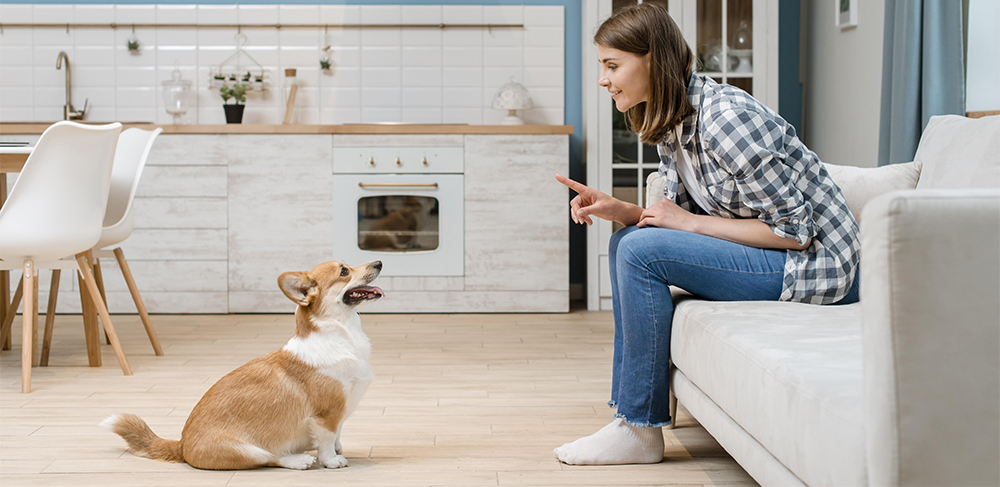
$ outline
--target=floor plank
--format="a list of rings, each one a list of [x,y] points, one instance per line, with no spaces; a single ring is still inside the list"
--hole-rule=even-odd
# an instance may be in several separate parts
[[[372,367],[377,379],[344,429],[342,442],[351,467],[335,471],[315,468],[302,472],[274,468],[235,472],[198,471],[187,465],[162,463],[130,455],[121,439],[96,425],[107,416],[121,412],[138,413],[163,438],[177,438],[191,409],[214,382],[249,359],[283,346],[295,328],[292,315],[155,315],[153,321],[167,355],[156,358],[136,315],[114,315],[113,319],[135,375],[123,377],[110,346],[102,345],[103,367],[88,368],[80,316],[58,315],[49,367],[33,368],[33,393],[20,394],[20,341],[15,332],[13,349],[0,353],[0,478],[4,485],[98,487],[133,486],[218,486],[329,485],[333,482],[363,483],[366,487],[405,486],[756,485],[708,433],[680,408],[677,429],[664,432],[666,460],[656,465],[597,467],[565,466],[553,458],[552,448],[597,430],[612,418],[606,404],[610,380],[612,328],[610,312],[575,311],[567,314],[363,314],[364,327],[372,342]]]

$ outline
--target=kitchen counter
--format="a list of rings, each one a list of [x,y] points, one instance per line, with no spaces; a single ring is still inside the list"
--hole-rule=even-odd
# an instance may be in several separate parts
[[[427,150],[456,157],[460,162],[447,168],[448,176],[460,175],[462,237],[461,272],[446,274],[431,266],[425,274],[392,275],[388,267],[377,283],[390,297],[366,307],[367,312],[566,312],[569,306],[568,189],[554,181],[553,174],[568,172],[570,126],[366,125],[167,125],[151,149],[134,201],[134,232],[122,246],[150,313],[288,313],[295,309],[274,283],[280,272],[310,269],[322,261],[346,259],[346,246],[335,237],[346,230],[335,221],[335,214],[357,215],[358,210],[337,202],[334,183],[355,172],[369,172],[368,158],[351,159],[351,151],[370,152],[396,169],[395,157]],[[101,259],[108,305],[112,313],[134,313],[134,303],[114,259]],[[0,140],[37,141],[47,123],[0,124]],[[58,302],[59,313],[79,313],[80,301],[66,299]],[[74,292],[75,280],[61,280],[62,291]],[[47,286],[42,286],[39,301],[47,300]],[[131,124],[148,130],[154,124]],[[380,171],[387,179],[399,176]],[[439,158],[429,160],[437,169]]]
[[[152,123],[134,122],[123,122],[124,128],[137,127],[150,130],[158,126],[163,128],[163,134],[498,134],[521,135],[556,135],[573,133],[573,126],[567,125],[478,125],[456,124],[354,124],[332,125],[293,124],[283,125],[249,124],[201,125],[175,125],[171,124],[157,125]],[[41,134],[52,122],[0,122],[0,135],[29,134]],[[111,122],[85,122],[92,124]]]

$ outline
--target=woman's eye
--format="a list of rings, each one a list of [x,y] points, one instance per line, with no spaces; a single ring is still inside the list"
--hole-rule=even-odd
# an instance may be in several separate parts
[[[343,267],[341,271],[341,276],[346,276],[349,274],[349,270],[345,267]]]

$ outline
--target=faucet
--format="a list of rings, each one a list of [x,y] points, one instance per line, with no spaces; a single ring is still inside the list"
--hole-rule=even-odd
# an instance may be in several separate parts
[[[71,103],[71,79],[70,62],[66,53],[62,51],[57,55],[56,69],[61,69],[63,60],[65,60],[65,71],[66,75],[65,79],[66,101],[64,108],[64,120],[81,120],[84,118],[89,99],[85,99],[85,104],[83,110],[76,112]]]

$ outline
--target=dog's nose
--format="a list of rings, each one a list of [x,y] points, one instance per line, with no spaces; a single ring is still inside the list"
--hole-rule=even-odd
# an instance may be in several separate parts
[[[382,269],[383,265],[381,261],[376,261],[372,263],[372,264],[375,269],[380,270]]]

